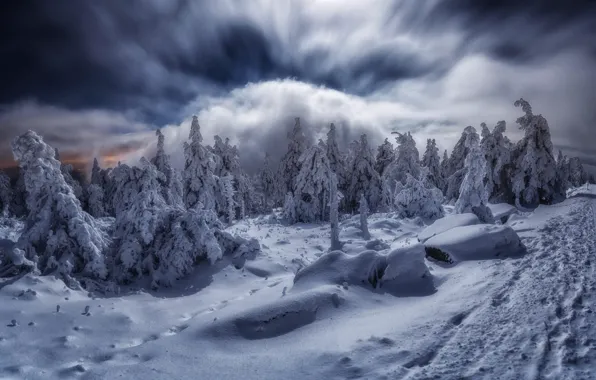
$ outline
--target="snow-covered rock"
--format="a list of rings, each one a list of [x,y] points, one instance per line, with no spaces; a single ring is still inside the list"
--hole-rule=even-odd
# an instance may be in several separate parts
[[[518,211],[516,207],[512,205],[504,203],[500,203],[496,204],[489,204],[487,205],[491,211],[495,220],[501,220],[501,222],[505,222],[511,215],[517,213]]]
[[[394,295],[409,295],[428,294],[434,290],[432,277],[424,261],[425,254],[424,247],[418,243],[407,247],[399,248],[386,255],[372,250],[367,250],[353,256],[339,251],[333,251],[322,256],[316,261],[296,274],[294,282],[296,289],[310,288],[320,285],[354,285],[386,291]]]
[[[475,225],[481,223],[477,216],[472,213],[465,213],[463,214],[456,214],[448,215],[442,218],[437,220],[421,232],[418,236],[418,240],[423,243],[434,236],[457,227]]]
[[[455,262],[469,260],[478,260],[500,258],[521,253],[525,249],[519,237],[511,227],[498,225],[484,224],[456,227],[435,236],[427,240],[424,244],[427,250],[427,254],[433,257],[434,254],[447,255],[444,261]],[[441,252],[432,252],[433,249]]]

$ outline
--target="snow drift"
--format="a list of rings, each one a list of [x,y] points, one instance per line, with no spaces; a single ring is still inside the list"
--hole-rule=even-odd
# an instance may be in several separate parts
[[[469,260],[479,260],[500,258],[508,256],[513,256],[524,251],[524,247],[519,237],[511,227],[498,225],[479,224],[477,225],[456,227],[437,235],[427,240],[424,244],[428,255],[440,261],[455,262]]]

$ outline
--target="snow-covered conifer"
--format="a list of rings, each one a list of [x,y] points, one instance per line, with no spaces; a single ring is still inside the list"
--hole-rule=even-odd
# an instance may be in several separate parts
[[[95,184],[91,184],[86,188],[87,196],[87,207],[88,213],[94,217],[99,218],[109,216],[105,209],[105,196],[104,191],[99,185]]]
[[[262,168],[259,174],[259,180],[263,194],[265,206],[266,209],[269,210],[277,204],[279,189],[278,182],[275,177],[273,167],[272,169],[271,156],[266,152],[264,163]]]
[[[464,213],[473,212],[484,222],[493,222],[491,213],[487,206],[488,202],[488,193],[484,183],[487,173],[487,164],[482,150],[480,147],[477,134],[471,134],[469,139],[466,140],[466,147],[468,150],[465,163],[466,173],[460,188],[459,196],[454,209],[456,213]]]
[[[111,191],[110,207],[114,212],[115,217],[117,218],[131,208],[139,194],[144,191],[157,191],[161,196],[160,188],[160,184],[163,183],[165,177],[156,167],[143,157],[140,161],[140,166],[131,166],[124,164],[120,164],[114,168],[111,173],[113,184],[113,188]]]
[[[26,226],[16,245],[16,249],[24,252],[26,258],[36,262],[39,270],[43,273],[55,272],[67,278],[75,274],[104,279],[108,274],[104,253],[110,243],[104,232],[91,216],[84,212],[74,194],[72,187],[67,184],[61,171],[60,162],[54,158],[56,152],[42,140],[35,132],[29,131],[13,140],[12,148],[15,159],[19,164],[23,174],[27,191],[27,207],[29,211]]]
[[[363,236],[365,240],[369,240],[370,238],[370,233],[368,229],[368,215],[369,211],[366,199],[362,193],[360,200],[359,210],[360,224],[360,228],[363,234]]]
[[[350,174],[346,197],[348,211],[353,211],[357,210],[360,198],[363,193],[371,210],[376,211],[381,204],[381,180],[379,175],[375,168],[375,163],[373,153],[369,146],[366,134],[362,134],[357,145],[353,145],[354,153],[351,167],[349,172]]]
[[[338,250],[342,249],[342,244],[339,237],[340,230],[339,223],[339,209],[338,185],[337,176],[333,173],[331,177],[330,189],[329,214],[331,234],[331,251]]]
[[[281,187],[282,193],[293,192],[295,187],[296,179],[301,168],[300,163],[301,163],[300,158],[307,148],[307,141],[301,126],[300,119],[295,117],[295,124],[292,130],[288,135],[290,141],[288,145],[288,150],[281,160],[279,167],[279,176],[283,183]]]
[[[429,220],[437,219],[443,216],[444,212],[441,204],[443,197],[442,192],[437,188],[425,186],[424,181],[416,178],[408,173],[406,178],[406,182],[403,186],[401,185],[397,188],[394,203],[398,216],[402,218],[407,218],[420,217]]]
[[[556,162],[557,166],[557,173],[558,181],[561,187],[567,189],[570,187],[570,181],[569,183],[570,175],[570,171],[569,160],[567,156],[564,156],[561,150],[559,150],[557,160]]]
[[[11,211],[12,199],[13,198],[12,194],[12,190],[10,178],[8,176],[4,171],[0,171],[0,209],[2,217],[8,217]]]
[[[182,182],[180,173],[171,166],[169,157],[165,152],[165,137],[159,128],[156,132],[158,139],[156,155],[151,161],[152,163],[164,176],[160,178],[160,186],[162,195],[167,204],[172,205],[181,206],[183,203],[183,195]]]
[[[420,168],[419,153],[416,147],[415,141],[410,133],[400,134],[402,133],[395,132],[397,135],[396,140],[398,145],[396,157],[387,168],[383,176],[383,180],[387,181],[391,184],[395,184],[395,182],[400,182],[405,183],[406,175],[410,174],[416,178],[420,178]]]
[[[510,162],[510,158],[511,154],[508,141],[504,135],[506,128],[506,121],[499,121],[491,133],[485,123],[482,123],[482,138],[480,146],[487,164],[486,183],[486,188],[489,199],[503,195],[507,190],[506,188],[507,184],[504,180],[504,171],[506,167]]]
[[[233,175],[229,174],[219,178],[220,185],[219,187],[221,195],[223,199],[223,203],[226,207],[226,216],[229,224],[232,224],[236,217],[236,203],[234,199],[235,194],[234,185]]]
[[[335,125],[331,122],[330,128],[327,134],[326,148],[326,152],[329,163],[332,170],[337,175],[338,183],[342,183],[345,175],[344,159],[339,149],[337,138],[337,133]]]
[[[524,205],[536,205],[540,203],[551,203],[564,197],[566,191],[557,185],[557,177],[556,166],[551,139],[550,131],[547,120],[541,115],[534,115],[530,104],[521,98],[513,104],[517,107],[521,107],[525,115],[517,119],[520,129],[524,131],[524,136],[517,144],[512,153],[512,191],[515,197],[515,202]]]
[[[382,177],[386,168],[394,161],[395,157],[395,153],[393,144],[386,138],[383,143],[377,148],[377,152],[375,164],[375,169]]]
[[[337,182],[333,183],[334,173],[331,168],[325,151],[320,146],[311,146],[302,156],[300,162],[301,169],[296,179],[294,191],[294,205],[296,209],[295,219],[299,222],[311,222],[327,220],[329,214],[327,208],[330,202],[330,197],[332,186],[337,186]]]
[[[183,174],[184,204],[190,209],[200,207],[209,210],[215,210],[216,206],[216,192],[218,187],[217,179],[214,173],[216,166],[216,161],[214,155],[206,148],[202,144],[202,137],[197,117],[193,116],[189,138],[191,142],[186,142],[184,145],[185,164]]]
[[[27,193],[23,171],[19,168],[18,176],[14,186],[12,196],[11,213],[15,216],[20,218],[28,216],[27,201]]]
[[[449,201],[455,200],[459,198],[459,193],[466,171],[465,164],[465,160],[469,152],[469,146],[473,145],[472,141],[479,142],[479,136],[475,128],[471,126],[467,126],[464,130],[461,137],[456,144],[446,164],[446,170],[443,174],[446,179],[446,188],[445,192],[446,198]]]
[[[285,222],[289,224],[293,224],[297,221],[296,214],[296,206],[294,201],[294,197],[292,193],[288,192],[285,197],[282,212],[282,216]]]
[[[578,187],[588,182],[589,177],[582,164],[578,157],[573,157],[568,160],[569,170],[569,184],[574,187]]]
[[[444,185],[444,181],[443,176],[441,170],[441,166],[440,159],[438,154],[439,150],[436,144],[436,139],[427,139],[427,144],[425,152],[423,156],[422,162],[422,166],[428,169],[426,172],[429,177],[428,179],[432,184],[435,187],[439,189],[443,189]]]

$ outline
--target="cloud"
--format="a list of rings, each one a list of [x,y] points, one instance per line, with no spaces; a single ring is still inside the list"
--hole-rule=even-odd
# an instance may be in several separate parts
[[[134,120],[134,115],[128,116],[121,113],[103,110],[80,110],[74,111],[52,106],[42,105],[35,102],[24,102],[8,107],[0,108],[0,161],[4,166],[12,164],[12,155],[10,151],[10,143],[13,138],[29,130],[33,130],[42,135],[45,141],[60,151],[63,155],[83,161],[92,161],[93,157],[105,155],[115,156],[137,150],[145,146],[150,139],[152,127]]]
[[[285,131],[293,125],[293,117],[300,115],[314,140],[322,136],[331,121],[344,125],[343,143],[366,130],[377,143],[392,129],[414,130],[420,146],[426,137],[436,137],[445,148],[450,148],[466,125],[478,126],[482,120],[491,125],[504,118],[514,139],[519,136],[514,121],[520,112],[511,103],[522,95],[550,120],[555,144],[591,155],[595,142],[596,105],[594,66],[596,59],[596,25],[591,21],[596,13],[596,3],[589,1],[528,1],[434,0],[424,1],[373,0],[348,2],[337,0],[170,1],[142,0],[135,2],[109,1],[78,1],[68,5],[38,2],[34,9],[23,2],[0,11],[0,31],[15,37],[0,42],[4,58],[0,63],[0,104],[5,104],[0,121],[0,136],[12,136],[24,128],[38,129],[62,147],[92,151],[97,140],[116,144],[151,145],[153,129],[165,125],[174,157],[180,162],[180,143],[186,138],[191,114],[198,114],[210,144],[212,134],[228,135],[243,148],[244,162],[251,167],[266,149],[277,156],[286,146]],[[139,150],[150,155],[152,147]],[[20,103],[33,98],[37,103]],[[0,137],[3,148],[8,138]]]

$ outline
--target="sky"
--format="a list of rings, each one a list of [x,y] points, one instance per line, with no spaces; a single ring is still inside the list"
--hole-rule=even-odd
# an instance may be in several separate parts
[[[163,128],[168,152],[177,166],[183,163],[181,144],[187,139],[192,115],[197,115],[207,144],[211,144],[216,133],[238,145],[243,165],[250,171],[256,169],[267,151],[278,159],[287,147],[286,133],[299,116],[312,142],[324,137],[331,122],[337,125],[342,146],[366,132],[373,143],[378,145],[394,131],[412,131],[422,153],[427,138],[435,138],[442,149],[451,149],[467,125],[478,127],[484,121],[491,127],[501,120],[507,121],[507,134],[515,141],[521,136],[515,119],[523,113],[512,105],[521,96],[549,120],[554,146],[569,155],[580,157],[585,164],[596,165],[596,2],[592,0],[249,0],[138,0],[132,1],[110,0],[22,0],[0,4],[0,166],[11,165],[10,140],[29,129],[37,131],[66,158],[79,162],[98,156],[108,166],[120,160],[135,163],[142,155],[151,156],[156,141],[154,129]]]

